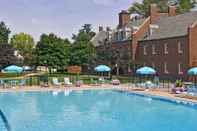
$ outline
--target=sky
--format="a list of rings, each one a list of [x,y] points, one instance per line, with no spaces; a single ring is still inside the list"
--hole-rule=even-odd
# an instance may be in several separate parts
[[[108,26],[115,27],[118,23],[118,13],[122,10],[127,9],[133,2],[138,0],[1,0],[0,9],[0,21],[4,21],[10,29],[12,31],[12,35],[16,33],[24,32],[29,34],[33,36],[36,41],[37,41],[42,33],[50,33],[52,32],[59,36],[63,38],[71,38],[72,34],[77,32],[83,24],[89,23],[93,25],[95,31],[97,31],[99,25],[104,26]]]

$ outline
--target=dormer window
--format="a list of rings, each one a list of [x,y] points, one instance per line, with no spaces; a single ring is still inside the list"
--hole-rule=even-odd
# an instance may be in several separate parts
[[[168,54],[168,44],[166,44],[168,43],[164,44],[164,54]]]
[[[181,45],[181,42],[178,42],[178,53],[180,54],[184,53],[183,52]]]
[[[144,55],[147,55],[146,45],[143,46],[143,51]]]
[[[154,31],[158,29],[159,27],[160,26],[151,24],[149,27],[149,31],[150,35],[152,35]]]
[[[152,54],[155,55],[156,54],[156,50],[155,45],[152,45]]]

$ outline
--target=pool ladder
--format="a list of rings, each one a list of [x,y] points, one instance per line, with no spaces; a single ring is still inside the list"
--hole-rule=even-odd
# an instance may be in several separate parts
[[[0,110],[0,116],[4,124],[7,131],[11,131],[11,127],[6,117],[1,109]]]

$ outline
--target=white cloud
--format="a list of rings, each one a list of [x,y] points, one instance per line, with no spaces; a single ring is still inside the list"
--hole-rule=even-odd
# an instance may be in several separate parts
[[[96,4],[103,5],[110,5],[119,1],[120,0],[94,0],[92,1]]]
[[[36,18],[32,18],[31,21],[32,24],[35,25],[39,24],[40,23]]]
[[[119,3],[123,1],[119,0],[93,0],[93,1],[95,4],[108,6],[119,2]],[[130,3],[137,2],[142,2],[142,0],[129,0],[132,2]]]

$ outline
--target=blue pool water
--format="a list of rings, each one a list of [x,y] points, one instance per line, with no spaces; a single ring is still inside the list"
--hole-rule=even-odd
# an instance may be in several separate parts
[[[187,106],[157,99],[152,99],[148,97],[142,97],[142,96],[114,91],[76,91],[69,94],[69,95],[62,92],[54,96],[52,92],[38,93],[40,92],[28,93],[0,93],[0,108],[8,121],[12,131],[197,131],[197,108],[195,107]],[[3,120],[0,118],[0,131],[6,131]]]

